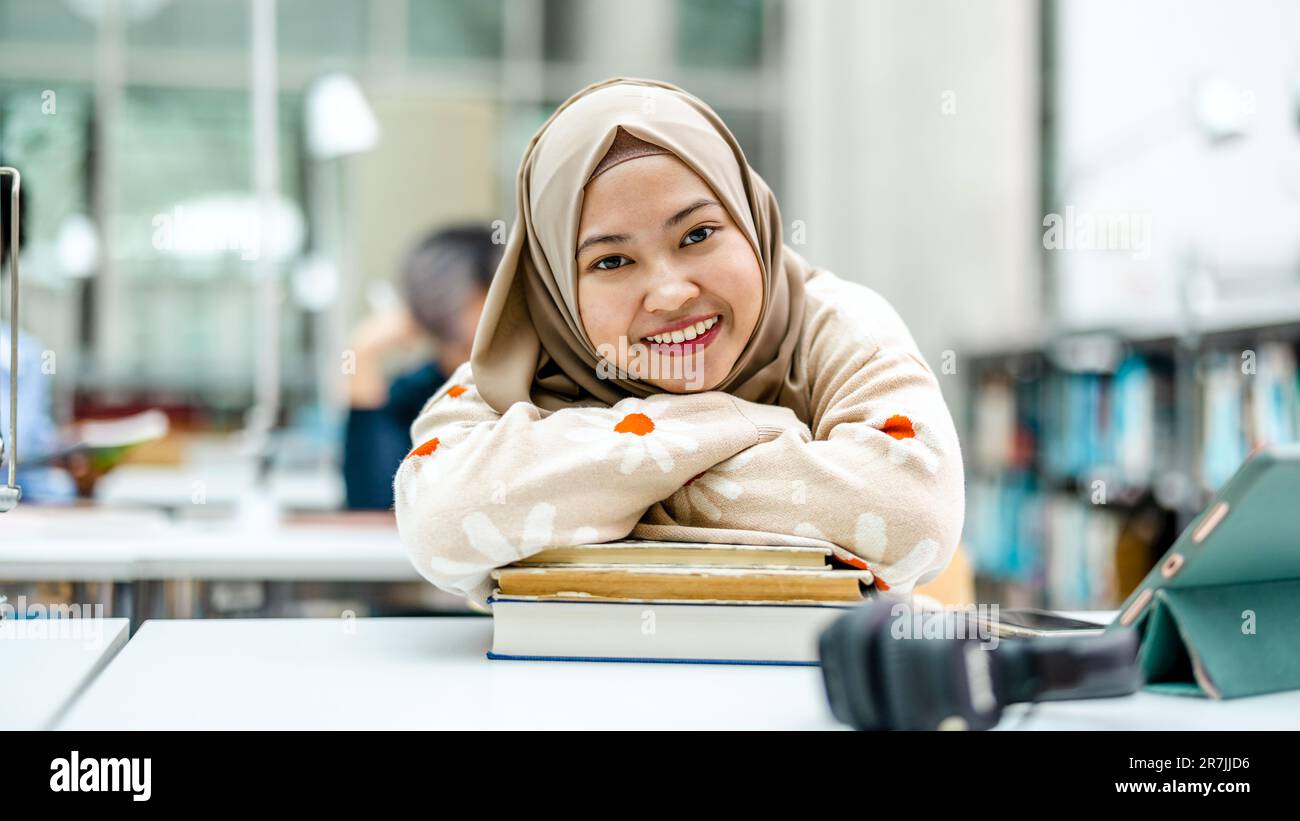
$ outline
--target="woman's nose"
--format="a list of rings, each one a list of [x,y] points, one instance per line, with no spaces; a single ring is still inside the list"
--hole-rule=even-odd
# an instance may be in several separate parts
[[[679,309],[699,296],[700,290],[686,271],[661,271],[655,278],[645,297],[644,308],[649,312],[671,312]]]

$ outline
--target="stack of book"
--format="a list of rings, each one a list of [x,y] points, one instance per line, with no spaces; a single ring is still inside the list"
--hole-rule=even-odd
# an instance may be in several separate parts
[[[835,546],[722,544],[630,540],[552,548],[493,572],[497,587],[490,600],[494,618],[494,639],[489,658],[557,660],[783,664],[817,664],[817,636],[830,622],[863,601],[874,578],[861,559]]]

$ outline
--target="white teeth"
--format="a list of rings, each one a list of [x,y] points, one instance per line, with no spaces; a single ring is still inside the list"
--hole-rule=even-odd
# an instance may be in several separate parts
[[[660,344],[679,344],[685,341],[691,340],[705,333],[718,322],[719,317],[715,316],[681,330],[645,337],[646,340]]]

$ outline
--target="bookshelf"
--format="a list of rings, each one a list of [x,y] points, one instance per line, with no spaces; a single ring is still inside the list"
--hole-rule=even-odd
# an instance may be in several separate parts
[[[1177,335],[1143,335],[1114,330],[1060,335],[1038,348],[986,352],[974,357],[968,372],[968,402],[960,422],[967,447],[968,510],[965,540],[971,550],[981,597],[1058,608],[1114,606],[1127,595],[1250,452],[1264,445],[1298,441],[1300,430],[1300,318],[1280,323],[1269,318],[1256,325],[1236,325]]]

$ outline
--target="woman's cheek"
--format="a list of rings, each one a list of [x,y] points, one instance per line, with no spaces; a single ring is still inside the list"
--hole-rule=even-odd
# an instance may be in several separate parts
[[[589,329],[589,334],[598,351],[621,366],[626,368],[629,349],[634,341],[627,336],[635,312],[629,312],[617,292],[603,294],[607,298],[601,303],[593,303],[590,307],[590,314],[595,321],[594,328]]]
[[[727,292],[723,297],[729,302],[734,314],[740,336],[747,339],[757,321],[761,308],[763,286],[762,275],[757,259],[746,241],[741,248],[732,248],[727,265]]]

